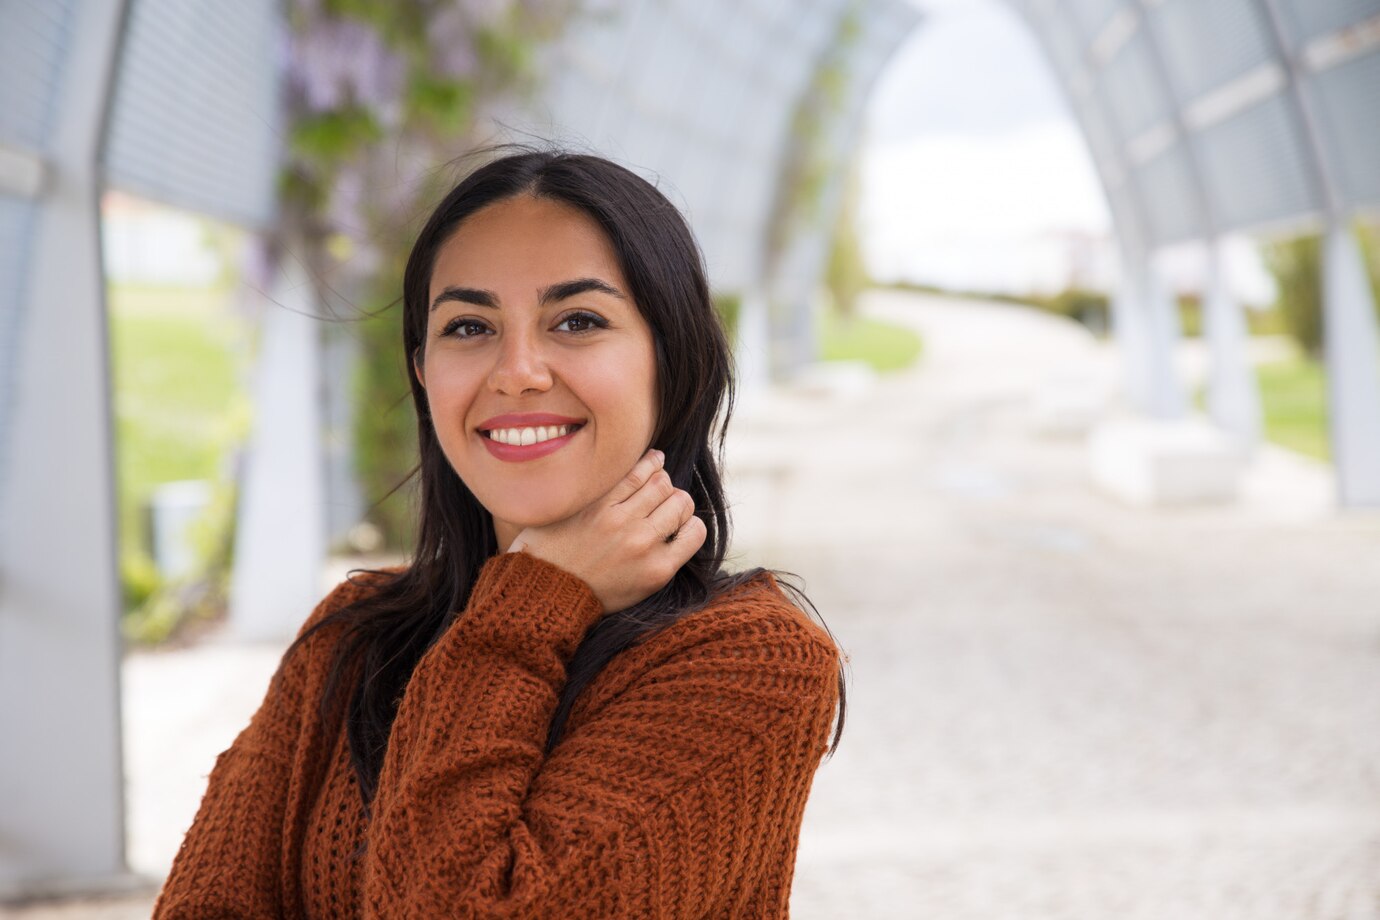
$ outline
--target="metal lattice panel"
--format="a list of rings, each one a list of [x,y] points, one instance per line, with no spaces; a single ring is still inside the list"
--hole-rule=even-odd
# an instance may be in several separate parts
[[[1121,141],[1105,110],[1105,105],[1090,80],[1083,91],[1077,85],[1088,72],[1088,59],[1072,15],[1043,15],[1034,8],[1038,5],[1021,1],[1017,6],[1024,13],[1054,66],[1055,74],[1069,99],[1071,109],[1081,127],[1100,178],[1115,224],[1125,231],[1139,233],[1144,222],[1135,201],[1134,193],[1125,179]]]
[[[1201,232],[1202,218],[1197,202],[1189,156],[1182,143],[1177,143],[1138,169],[1136,179],[1144,205],[1150,242],[1154,245],[1164,245],[1193,238]]]
[[[1084,106],[1083,121],[1086,139],[1097,160],[1109,164],[1119,163],[1121,159],[1116,132],[1105,116],[1101,107],[1091,104]]]
[[[1107,197],[1109,208],[1116,223],[1123,233],[1138,238],[1142,222],[1138,203],[1129,182],[1108,190]]]
[[[841,0],[800,3],[783,0],[645,0],[618,6],[612,15],[585,17],[573,23],[549,67],[549,89],[539,110],[549,116],[558,134],[636,166],[682,207],[699,235],[715,286],[734,290],[752,282],[760,269],[764,233],[772,210],[783,147],[788,141],[791,116],[847,5]],[[864,33],[893,7],[904,10],[907,24],[914,22],[914,12],[898,4],[877,0],[862,7]],[[878,27],[896,30],[888,19]]]
[[[60,90],[61,67],[66,53],[73,0],[0,0],[0,100],[0,142],[40,152],[46,149]]]
[[[1281,0],[1286,26],[1296,44],[1300,45],[1314,38],[1348,28],[1380,14],[1380,0]]]
[[[1189,102],[1275,58],[1268,24],[1262,18],[1259,4],[1253,0],[1168,0],[1149,11],[1150,22],[1159,38],[1159,44],[1179,101]]]
[[[1102,79],[1104,97],[1112,113],[1123,142],[1130,141],[1148,129],[1166,120],[1172,113],[1172,104],[1162,83],[1157,77],[1145,34],[1138,30],[1123,46],[1114,59],[1107,64]]]
[[[0,142],[38,157],[50,150],[57,108],[61,103],[63,66],[68,56],[74,3],[70,0],[0,0],[0,123]],[[11,448],[10,436],[19,383],[16,373],[25,318],[24,312],[37,210],[34,200],[0,194],[0,483],[4,482]],[[4,497],[0,495],[0,508],[4,508]]]
[[[913,24],[914,14],[898,6],[873,8],[871,15],[859,20],[854,42],[849,51],[839,115],[824,125],[820,150],[825,161],[843,166],[855,144],[867,95],[885,63]],[[794,235],[783,255],[784,271],[774,286],[774,295],[794,308],[788,335],[795,361],[811,361],[818,355],[808,307],[818,280],[825,272],[843,185],[843,169],[833,169],[820,193],[816,207],[803,230]]]
[[[1380,174],[1375,151],[1380,150],[1380,49],[1375,41],[1380,22],[1380,0],[1159,0],[1129,4],[1103,0],[1007,0],[1023,14],[1041,40],[1087,139],[1120,230],[1150,247],[1196,234],[1242,231],[1319,214],[1334,206],[1345,214],[1380,202]],[[1183,144],[1183,153],[1169,153],[1174,144]]]
[[[1208,193],[1222,225],[1236,227],[1292,219],[1323,208],[1311,171],[1303,128],[1284,97],[1275,96],[1199,134]]]
[[[16,376],[19,343],[22,339],[23,314],[20,306],[25,300],[29,242],[34,234],[35,206],[29,201],[0,195],[0,483],[4,483],[10,445],[11,415],[18,383]],[[0,495],[0,509],[5,504]]]
[[[235,3],[187,3],[176,0],[137,0],[132,8],[113,109],[106,165],[110,185],[170,204],[249,225],[267,224],[272,215],[280,125],[278,90],[278,4],[273,0],[245,0]]]
[[[1344,200],[1356,205],[1380,206],[1380,54],[1373,53],[1355,59],[1310,78],[1310,86],[1317,101],[1325,149]]]
[[[1117,12],[1129,5],[1119,0],[1070,0],[1067,4],[1079,31],[1086,43],[1098,35]]]

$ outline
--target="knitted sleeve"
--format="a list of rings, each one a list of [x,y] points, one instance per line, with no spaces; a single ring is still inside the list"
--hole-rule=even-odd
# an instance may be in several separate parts
[[[302,726],[301,712],[316,710],[308,704],[308,677],[312,655],[327,640],[320,630],[279,663],[261,705],[227,750],[217,757],[197,813],[182,842],[154,909],[154,920],[215,917],[266,918],[282,916],[280,873],[283,862],[283,827],[295,753]],[[320,602],[298,632],[299,636],[320,619],[359,596],[363,589],[355,582],[344,581]]]
[[[467,607],[418,665],[399,706],[368,829],[364,873],[364,916],[374,918],[682,918],[744,914],[734,906],[792,861],[808,789],[825,748],[836,701],[837,649],[783,599],[735,600],[690,615],[636,651],[634,676],[596,702],[547,757],[543,747],[568,662],[583,635],[603,613],[586,582],[526,552],[495,555],[482,569]],[[789,890],[772,892],[783,913]]]

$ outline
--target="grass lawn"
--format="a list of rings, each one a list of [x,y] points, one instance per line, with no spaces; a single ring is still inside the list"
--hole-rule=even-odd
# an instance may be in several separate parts
[[[1288,360],[1259,365],[1256,370],[1262,408],[1265,439],[1271,442],[1309,456],[1330,461],[1330,450],[1326,403],[1326,379],[1321,363],[1300,354]],[[1206,391],[1200,388],[1195,395],[1196,406],[1206,410]]]
[[[823,360],[863,360],[880,373],[902,369],[914,363],[923,351],[922,339],[909,329],[861,317],[852,318],[840,316],[833,310],[820,310],[817,331]]]
[[[120,538],[122,554],[134,548],[147,552],[143,510],[154,486],[177,479],[217,479],[241,404],[237,354],[248,330],[229,310],[224,292],[198,289],[152,288],[116,285],[109,292]]]
[[[1315,360],[1300,357],[1293,360],[1263,365],[1257,368],[1264,419],[1265,435],[1267,439],[1290,449],[1324,460],[1330,459],[1330,448],[1328,438],[1325,377],[1322,365]]]

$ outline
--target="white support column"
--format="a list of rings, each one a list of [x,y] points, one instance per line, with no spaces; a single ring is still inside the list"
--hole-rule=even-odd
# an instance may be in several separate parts
[[[15,392],[0,528],[0,874],[0,898],[103,889],[127,884],[120,714],[120,594],[117,573],[113,447],[105,299],[99,238],[99,154],[113,68],[123,25],[123,2],[80,3],[72,18],[42,197],[38,198],[14,380]]]
[[[1149,257],[1142,262],[1140,275],[1141,298],[1147,329],[1147,371],[1149,391],[1145,410],[1152,416],[1160,418],[1178,418],[1184,415],[1186,406],[1185,394],[1177,375],[1174,360],[1175,352],[1181,337],[1181,329],[1177,307],[1173,295]]]
[[[737,324],[735,351],[735,361],[737,372],[737,399],[743,406],[751,403],[767,389],[771,381],[770,350],[771,344],[768,302],[760,289],[752,287],[742,291]]]
[[[1112,333],[1122,360],[1123,373],[1122,378],[1125,397],[1131,407],[1144,411],[1150,402],[1150,390],[1147,355],[1148,350],[1146,326],[1141,298],[1141,286],[1136,276],[1137,269],[1131,258],[1123,253],[1121,275],[1111,301],[1111,313]]]
[[[1380,506],[1380,334],[1377,330],[1374,298],[1358,242],[1350,229],[1340,218],[1331,222],[1324,241],[1323,289],[1324,293],[1324,343],[1328,380],[1331,439],[1340,492],[1339,499],[1343,507]]]
[[[1203,308],[1206,335],[1210,351],[1208,390],[1209,412],[1216,424],[1236,438],[1243,449],[1253,452],[1261,438],[1262,421],[1258,384],[1247,354],[1248,332],[1242,307],[1231,294],[1220,240],[1207,243],[1207,284]]]
[[[1094,483],[1108,493],[1133,504],[1155,506],[1229,501],[1236,495],[1243,452],[1223,432],[1186,414],[1183,391],[1174,369],[1173,355],[1179,332],[1177,309],[1150,258],[1128,258],[1116,319],[1124,327],[1122,347],[1128,363],[1128,383],[1140,392],[1133,394],[1133,408],[1139,411],[1106,420],[1090,432],[1088,442],[1089,470]]]
[[[254,397],[254,428],[243,474],[239,503],[230,602],[230,623],[235,636],[249,640],[280,640],[291,637],[323,595],[320,578],[325,558],[324,473],[320,387],[320,330],[312,284],[299,263],[285,259],[262,315]]]

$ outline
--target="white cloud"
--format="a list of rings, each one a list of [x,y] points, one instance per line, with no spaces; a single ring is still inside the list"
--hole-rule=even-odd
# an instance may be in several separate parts
[[[873,146],[864,151],[861,232],[868,264],[878,278],[904,278],[972,288],[1014,290],[1063,286],[1071,274],[1092,274],[1088,281],[1101,281],[1106,256],[1086,252],[1109,233],[1109,215],[1079,132],[1068,122],[1049,122],[1000,137],[966,136],[930,136],[894,144]]]
[[[1107,209],[1079,131],[1070,123],[1048,123],[998,138],[972,137],[929,137],[865,150],[863,168],[865,225],[879,234],[950,238],[957,235],[1021,235],[1053,230],[1106,231],[1110,224]]]

